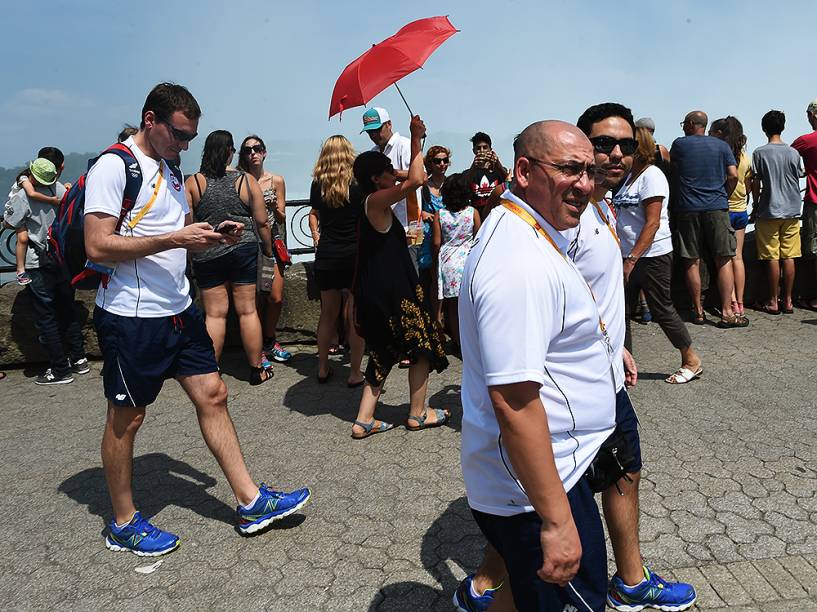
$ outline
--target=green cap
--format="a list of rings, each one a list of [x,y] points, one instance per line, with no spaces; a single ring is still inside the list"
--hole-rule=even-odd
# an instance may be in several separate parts
[[[30,161],[29,169],[33,178],[41,185],[48,186],[56,182],[57,178],[57,170],[54,164],[50,161],[44,158],[38,158],[31,162]]]

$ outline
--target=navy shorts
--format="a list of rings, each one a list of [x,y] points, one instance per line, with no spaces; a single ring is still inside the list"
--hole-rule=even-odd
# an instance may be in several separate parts
[[[629,474],[639,472],[642,468],[642,462],[640,444],[640,439],[638,431],[638,420],[633,406],[626,389],[622,388],[616,395],[616,428],[613,434],[619,433],[623,433],[627,441],[630,452],[633,458],[628,464],[623,466]]]
[[[222,285],[228,282],[234,284],[257,284],[257,268],[258,246],[255,242],[242,244],[228,253],[211,260],[203,262],[193,262],[193,269],[197,284],[200,289],[207,289]]]
[[[741,230],[746,228],[749,222],[749,218],[746,211],[736,212],[729,211],[729,215],[730,223],[732,227],[735,231]]]
[[[166,379],[181,376],[201,375],[218,371],[213,345],[205,326],[203,317],[197,307],[192,305],[178,315],[155,318],[126,317],[117,315],[96,307],[94,313],[94,322],[104,361],[102,372],[105,396],[113,405],[125,407],[145,407],[155,401]]]
[[[578,574],[564,587],[544,582],[535,573],[542,567],[543,559],[540,538],[541,520],[536,511],[507,517],[483,513],[472,509],[475,520],[486,538],[502,557],[507,569],[515,606],[519,611],[551,611],[569,609],[569,605],[580,611],[604,612],[607,586],[607,563],[604,536],[599,510],[587,481],[583,477],[567,494],[568,499],[581,542],[582,555]]]

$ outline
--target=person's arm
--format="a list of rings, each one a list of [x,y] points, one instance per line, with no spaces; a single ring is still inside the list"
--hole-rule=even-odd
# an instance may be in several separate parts
[[[47,196],[37,191],[30,180],[25,179],[21,181],[21,187],[29,200],[33,200],[39,202],[55,206],[59,206],[61,199],[55,195],[56,196]]]
[[[542,581],[564,585],[575,576],[578,570],[582,552],[581,543],[566,494],[555,463],[546,413],[539,394],[539,384],[535,382],[523,382],[489,387],[489,394],[499,426],[503,443],[510,461],[527,496],[542,521],[540,539],[543,555],[543,564],[537,573]]]
[[[636,386],[638,377],[638,372],[636,363],[631,353],[625,348],[623,350],[623,359],[625,375],[625,386],[629,388]]]
[[[266,206],[264,199],[262,190],[257,180],[249,174],[245,174],[246,180],[247,195],[249,200],[249,204],[255,226],[262,244],[262,251],[268,257],[272,257],[272,238]]]
[[[432,251],[436,260],[438,256],[441,245],[441,235],[440,214],[438,210],[434,214],[432,226]]]
[[[658,144],[660,154],[663,161],[668,164],[672,162],[671,161],[670,152],[664,146],[659,144],[659,146]]]
[[[308,222],[314,246],[317,247],[319,243],[320,239],[319,220],[319,213],[316,208],[312,208],[309,214],[309,218]]]
[[[192,212],[197,205],[200,199],[200,185],[197,181],[197,174],[193,174],[185,180],[185,197],[189,208]]]
[[[286,188],[283,176],[273,175],[272,184],[276,194],[276,207],[274,214],[276,221],[280,224],[285,224],[286,218]]]
[[[664,196],[657,196],[643,200],[641,204],[644,208],[645,218],[645,223],[630,253],[625,255],[631,255],[635,257],[635,260],[625,258],[623,263],[625,284],[627,282],[638,258],[648,251],[652,244],[656,233],[660,226],[660,218]]]
[[[387,208],[404,199],[410,191],[414,191],[425,182],[425,172],[421,147],[421,140],[426,128],[419,116],[413,116],[410,125],[411,139],[411,161],[406,179],[390,188],[377,191],[368,196],[368,214],[370,221],[372,213],[382,214]]]
[[[737,185],[738,181],[737,167],[733,164],[726,167],[727,176],[725,186],[727,197],[731,195]]]
[[[474,207],[473,212],[473,237],[477,234],[482,222],[480,214]]]

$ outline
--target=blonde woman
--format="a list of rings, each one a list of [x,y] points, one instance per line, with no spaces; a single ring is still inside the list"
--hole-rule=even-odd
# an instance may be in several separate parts
[[[323,144],[313,171],[313,181],[310,193],[311,211],[309,217],[309,224],[316,250],[315,265],[315,277],[321,292],[321,312],[317,331],[319,363],[317,378],[319,383],[326,383],[332,374],[328,359],[331,340],[336,332],[335,326],[343,301],[343,292],[351,289],[354,275],[357,241],[357,229],[359,220],[363,213],[363,195],[353,177],[352,168],[355,158],[355,152],[350,142],[344,136],[336,135],[328,138]],[[344,315],[351,352],[350,359],[350,373],[346,384],[351,388],[362,386],[365,379],[360,369],[364,348],[363,341],[356,333],[351,317],[353,304],[350,294],[347,299]]]

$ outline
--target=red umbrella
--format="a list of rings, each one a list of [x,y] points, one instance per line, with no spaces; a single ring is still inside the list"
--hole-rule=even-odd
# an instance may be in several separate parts
[[[346,109],[364,105],[386,88],[422,66],[429,56],[447,39],[458,31],[450,22],[447,16],[440,16],[417,20],[406,25],[394,35],[375,45],[348,65],[337,80],[333,92],[329,112],[329,118]],[[398,91],[405,102],[398,86]]]

